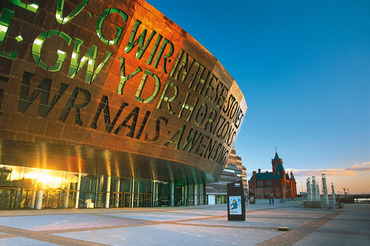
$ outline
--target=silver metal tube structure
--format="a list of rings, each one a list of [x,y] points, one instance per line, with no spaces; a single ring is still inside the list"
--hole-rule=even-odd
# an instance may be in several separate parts
[[[311,182],[310,178],[307,178],[306,186],[307,190],[307,197],[308,201],[312,201],[312,197],[311,186]]]
[[[332,191],[333,204],[335,205],[336,204],[336,200],[334,187],[333,183],[331,183]]]
[[[65,190],[63,196],[63,208],[68,208],[69,200],[69,191],[67,190]]]
[[[135,179],[132,179],[132,183],[131,190],[132,188],[131,192],[132,190],[131,201],[131,207],[134,207],[134,196],[135,192],[134,194],[135,188],[134,190],[135,186]]]
[[[40,209],[42,208],[43,196],[44,188],[44,184],[43,184],[40,182],[39,181],[38,188],[36,195],[36,204],[35,209]]]
[[[78,173],[78,176],[77,187],[75,201],[75,209],[78,209],[79,207],[79,196],[80,192],[81,178],[81,173]]]
[[[171,195],[170,200],[171,198],[171,204],[170,202],[171,206],[174,206],[175,204],[174,199],[175,201],[175,193],[174,195],[175,186],[174,182],[171,182]]]
[[[32,181],[34,182],[32,191],[30,208],[34,209],[35,207],[36,198],[37,186],[37,180],[35,179]]]
[[[115,207],[118,208],[119,206],[119,197],[120,193],[119,195],[120,189],[120,178],[117,178],[116,186],[115,201]]]
[[[152,207],[155,207],[155,200],[156,202],[155,195],[155,191],[156,181],[154,180],[153,179],[152,184],[151,191],[153,195],[152,198]]]
[[[324,174],[322,174],[322,183],[324,195],[325,204],[328,205],[329,205],[328,188],[327,190],[326,175]]]
[[[110,206],[110,197],[111,181],[111,176],[108,176],[107,181],[106,197],[105,208],[109,208]]]
[[[198,186],[196,183],[194,186],[194,191],[195,189],[194,194],[194,205],[198,205]]]
[[[319,182],[316,183],[317,188],[316,191],[317,193],[316,198],[317,196],[317,201],[321,201],[320,192],[319,186]]]
[[[316,177],[314,176],[312,176],[312,195],[313,199],[311,200],[315,201],[319,200],[317,198],[317,193],[316,188],[317,190],[316,181]]]

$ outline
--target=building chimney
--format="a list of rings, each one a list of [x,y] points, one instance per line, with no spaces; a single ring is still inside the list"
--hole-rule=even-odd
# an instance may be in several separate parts
[[[261,169],[258,169],[258,173],[261,173]]]

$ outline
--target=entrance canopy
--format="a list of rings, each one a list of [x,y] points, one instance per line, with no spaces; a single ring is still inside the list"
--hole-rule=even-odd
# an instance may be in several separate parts
[[[115,151],[82,146],[75,146],[45,143],[38,143],[4,140],[0,141],[1,155],[1,163],[6,163],[7,165],[31,167],[36,168],[67,171],[72,172],[85,173],[118,177],[125,177],[137,179],[142,179],[168,181],[176,182],[180,180],[186,180],[187,184],[196,183],[213,182],[212,176],[196,167],[182,164],[178,162],[167,160],[136,154],[119,151]]]

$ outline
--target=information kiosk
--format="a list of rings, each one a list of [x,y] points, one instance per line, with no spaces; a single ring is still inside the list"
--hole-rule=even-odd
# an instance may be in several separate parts
[[[227,190],[228,210],[228,220],[244,221],[245,219],[245,201],[244,194],[243,185],[242,181],[238,181],[231,183],[227,184]]]

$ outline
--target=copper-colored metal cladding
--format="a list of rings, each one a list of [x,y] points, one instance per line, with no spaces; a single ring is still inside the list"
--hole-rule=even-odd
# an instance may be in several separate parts
[[[97,0],[71,1],[40,1],[33,1],[38,7],[35,12],[30,10],[32,6],[10,1],[4,3],[0,20],[2,31],[0,66],[1,109],[0,120],[0,163],[4,164],[144,179],[171,180],[185,179],[189,182],[210,181],[219,177],[239,130],[247,108],[244,97],[237,84],[215,57],[186,32],[145,1],[101,1]],[[18,52],[16,56],[10,57],[11,50]],[[16,40],[20,35],[23,40]]]

